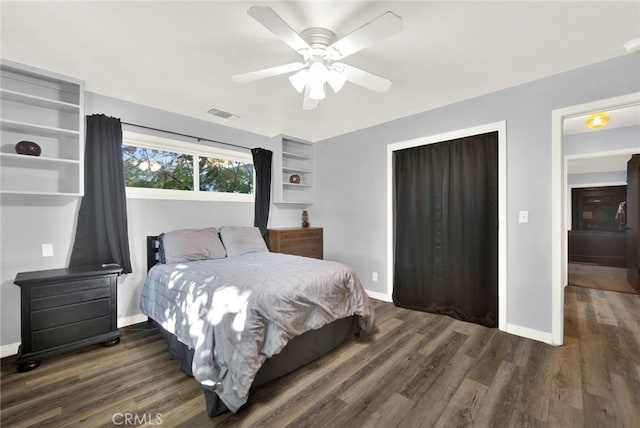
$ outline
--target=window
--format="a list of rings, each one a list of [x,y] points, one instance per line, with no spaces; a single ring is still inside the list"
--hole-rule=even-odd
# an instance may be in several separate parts
[[[247,194],[251,194],[253,190],[253,165],[247,162],[235,161],[218,157],[199,157],[199,187],[200,191],[213,192],[223,192]]]
[[[125,183],[128,197],[139,198],[213,200],[254,202],[254,184],[255,178],[251,154],[239,152],[152,136],[123,132],[123,159]]]
[[[125,145],[123,149],[125,183],[127,187],[184,190],[193,190],[193,156],[174,152],[163,151],[140,147]]]

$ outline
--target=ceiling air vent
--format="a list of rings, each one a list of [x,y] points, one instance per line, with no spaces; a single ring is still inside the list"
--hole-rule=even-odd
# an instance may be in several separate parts
[[[239,117],[239,116],[233,113],[216,108],[212,108],[206,113],[225,119],[234,119]]]

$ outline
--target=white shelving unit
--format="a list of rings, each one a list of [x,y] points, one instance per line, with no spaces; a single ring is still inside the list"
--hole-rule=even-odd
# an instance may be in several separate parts
[[[312,204],[314,200],[313,193],[313,185],[314,179],[313,168],[314,164],[313,159],[313,144],[299,139],[286,136],[278,136],[277,139],[281,149],[280,153],[276,153],[274,159],[274,202],[278,204],[300,206],[308,206]],[[289,178],[294,174],[299,175],[301,179],[299,184],[291,183]]]
[[[1,133],[0,156],[0,194],[79,196],[83,196],[84,114],[84,82],[80,80],[2,59],[0,63],[0,129]],[[15,144],[23,140],[36,142],[42,149],[41,156],[20,155],[15,152]]]

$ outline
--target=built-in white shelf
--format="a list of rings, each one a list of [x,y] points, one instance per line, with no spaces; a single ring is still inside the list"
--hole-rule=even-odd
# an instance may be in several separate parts
[[[313,201],[309,201],[302,200],[298,201],[286,201],[276,202],[277,205],[282,205],[301,206],[308,206],[313,204]]]
[[[77,197],[83,195],[80,193],[58,192],[50,192],[28,191],[24,191],[0,190],[0,194],[12,195],[24,195],[47,196],[66,196]]]
[[[300,168],[283,167],[282,170],[283,172],[290,173],[298,173],[311,174],[312,172],[311,170],[307,170]]]
[[[278,204],[296,206],[308,206],[313,204],[314,195],[313,194],[313,171],[314,167],[313,158],[313,143],[291,137],[281,135],[277,137],[277,145],[279,149],[274,157],[274,171],[278,171],[274,175],[275,184],[274,191],[274,202]],[[299,183],[291,183],[289,178],[293,175],[297,175],[301,178]]]
[[[10,132],[30,134],[35,136],[48,137],[78,137],[80,133],[79,131],[61,128],[47,126],[24,122],[2,119],[0,119],[0,129]]]
[[[302,188],[310,188],[313,186],[309,184],[305,184],[299,183],[301,184],[292,183],[288,183],[284,182],[283,185],[283,186],[295,188],[295,187]]]
[[[51,196],[82,196],[84,191],[84,81],[0,58],[0,129],[2,133],[3,147],[0,153],[0,193],[16,195]],[[39,145],[42,150],[41,156],[22,155],[11,152],[12,146],[22,140],[31,141]]]
[[[310,160],[313,158],[311,156],[295,153],[289,152],[285,152],[283,151],[282,155],[287,158],[303,160]]]
[[[44,164],[48,163],[55,164],[72,164],[79,165],[80,161],[71,159],[57,158],[37,156],[26,155],[7,153],[0,153],[0,159],[7,160],[12,163],[23,163],[21,162],[29,163]]]
[[[0,88],[0,99],[15,102],[31,105],[33,106],[69,112],[78,112],[80,108],[80,105],[42,97],[33,95],[26,93]]]

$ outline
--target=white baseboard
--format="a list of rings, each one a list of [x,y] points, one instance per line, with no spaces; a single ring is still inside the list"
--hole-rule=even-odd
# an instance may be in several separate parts
[[[134,315],[125,317],[119,317],[117,323],[118,328],[119,328],[147,321],[148,319],[146,315],[142,314],[138,314]]]
[[[517,325],[508,323],[506,325],[506,332],[512,334],[523,337],[531,339],[545,343],[553,345],[552,334],[551,332],[546,332]]]
[[[0,358],[4,358],[9,356],[16,355],[18,351],[18,349],[21,343],[19,342],[15,342],[17,343],[13,343],[5,345],[0,346]]]
[[[388,294],[375,291],[373,291],[365,289],[365,290],[369,297],[387,302],[392,302],[392,297]]]

